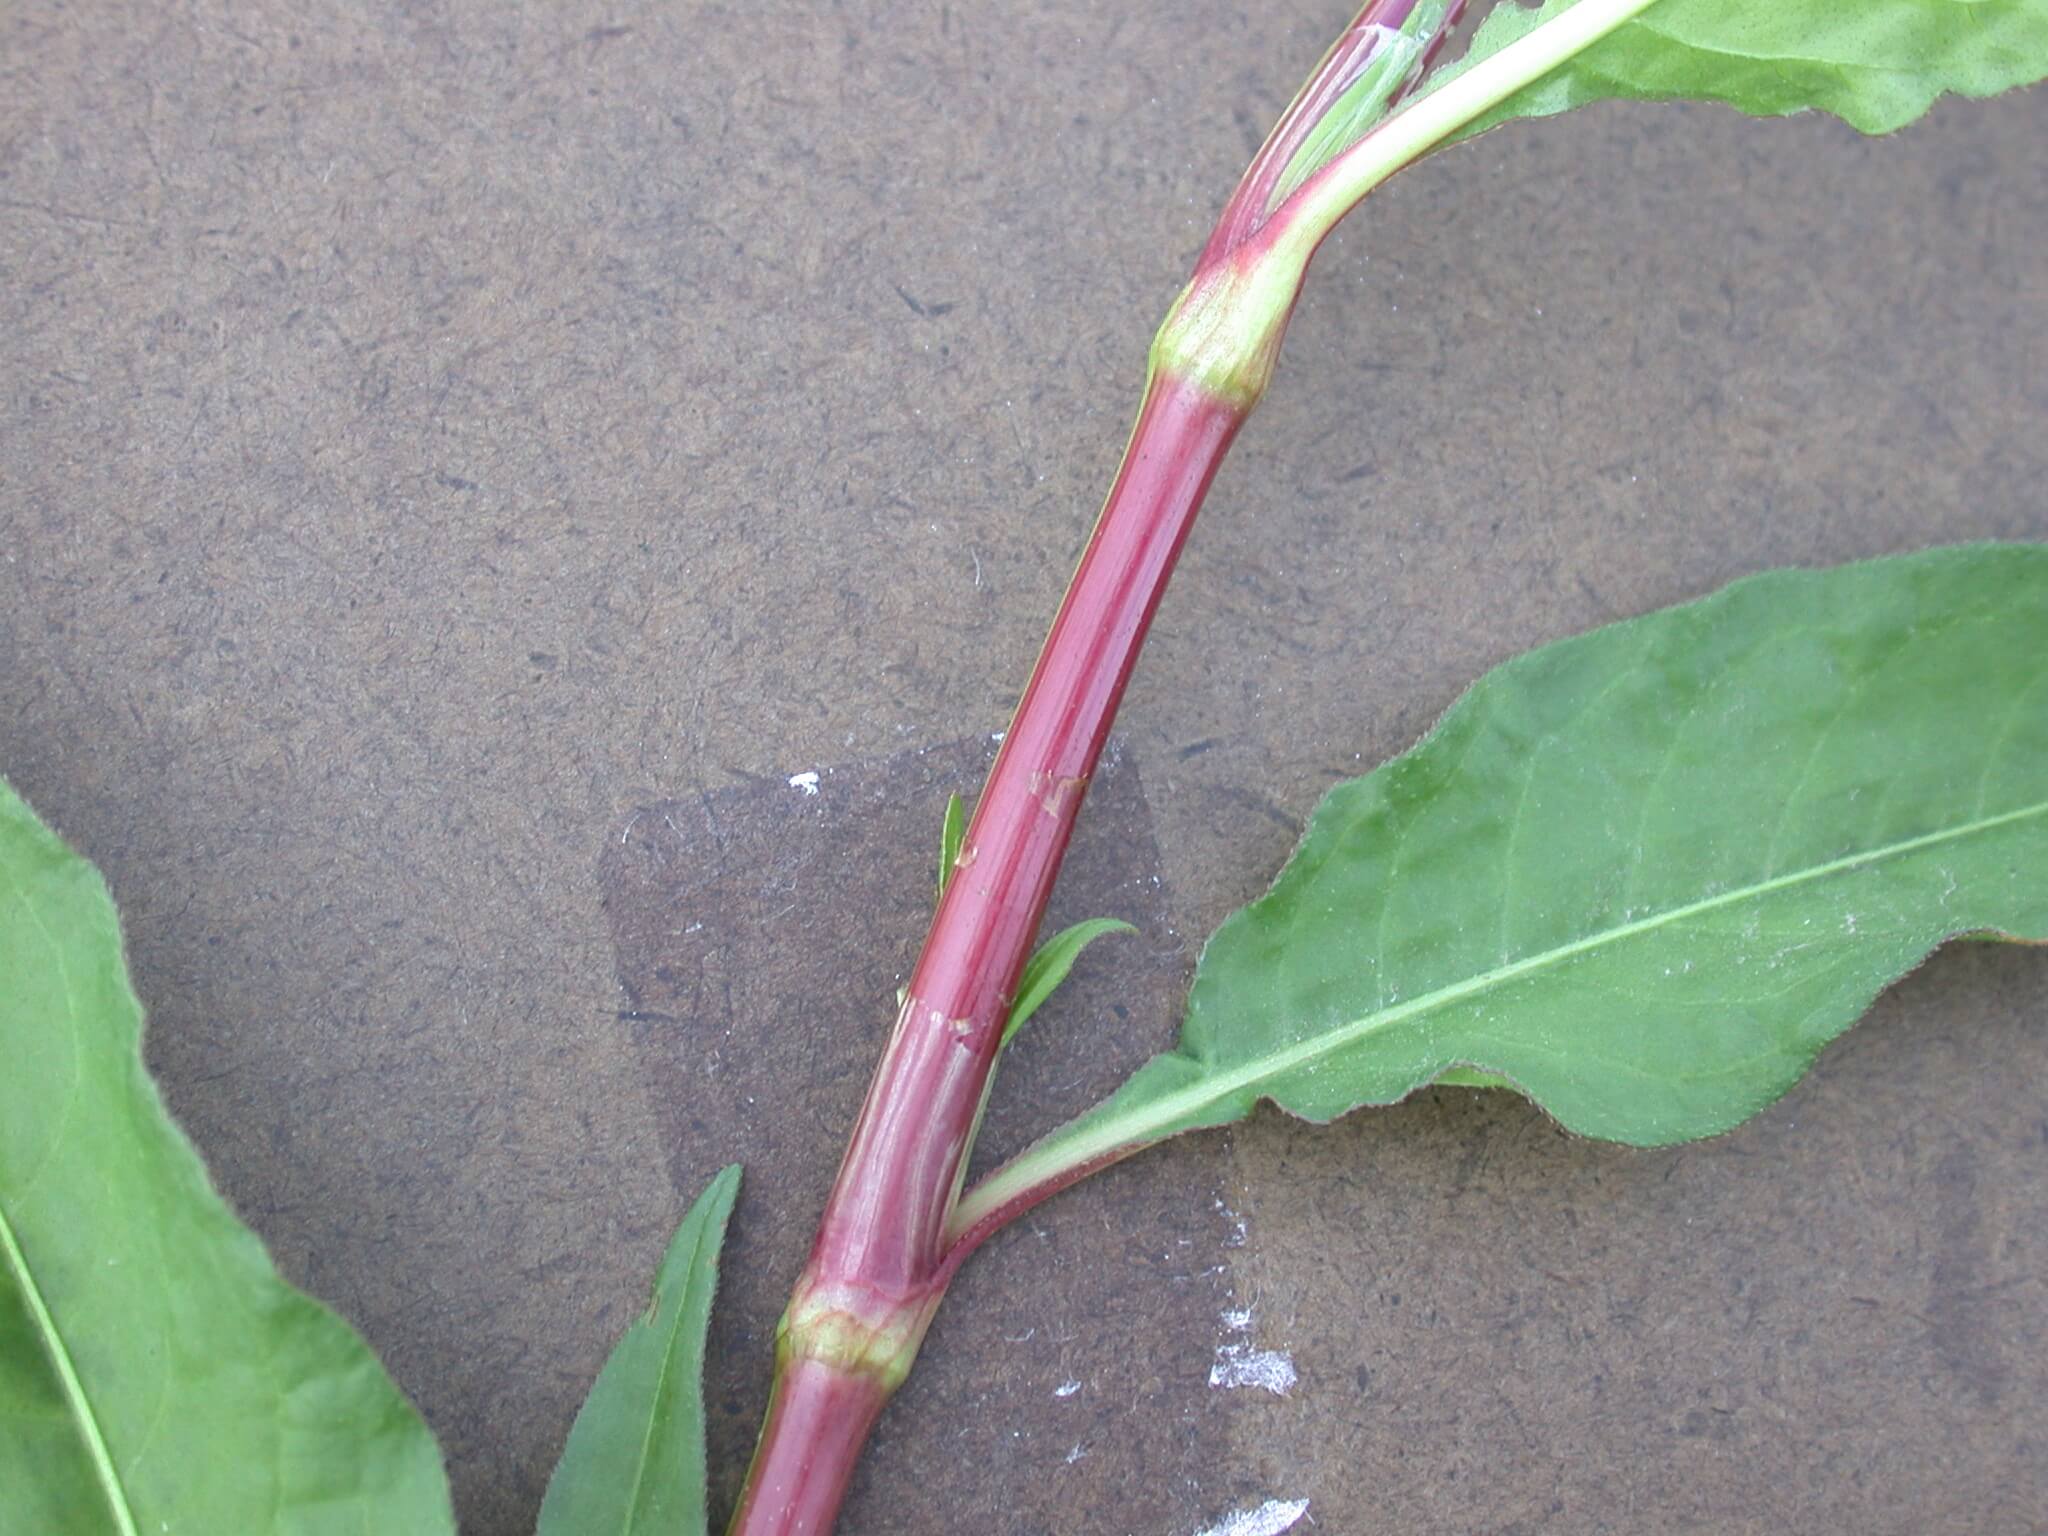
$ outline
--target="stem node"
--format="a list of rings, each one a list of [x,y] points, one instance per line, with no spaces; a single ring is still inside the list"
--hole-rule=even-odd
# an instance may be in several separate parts
[[[1255,407],[1269,383],[1291,313],[1305,275],[1306,258],[1258,241],[1199,271],[1177,299],[1153,341],[1150,360],[1156,375],[1175,379],[1246,416]]]
[[[938,1291],[907,1297],[892,1297],[852,1280],[828,1280],[808,1273],[799,1283],[777,1328],[777,1357],[782,1366],[793,1360],[811,1361],[845,1375],[873,1380],[886,1398],[906,1379],[938,1301]]]

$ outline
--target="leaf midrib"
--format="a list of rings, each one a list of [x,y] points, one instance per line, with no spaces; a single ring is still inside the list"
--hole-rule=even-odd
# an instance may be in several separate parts
[[[121,1536],[138,1536],[126,1493],[97,1418],[69,1350],[31,1272],[4,1209],[0,1207],[0,1247],[30,1312],[37,1331],[58,1375]]]
[[[35,1279],[5,1209],[0,1204],[0,1248],[30,1311],[38,1335],[57,1373],[120,1536],[139,1536],[133,1512],[98,1418],[65,1341]],[[28,918],[50,943],[65,983],[65,997],[76,1039],[78,1010],[61,948],[20,881],[0,864],[0,873],[7,874],[10,891]]]
[[[684,1282],[662,1348],[662,1359],[634,1474],[623,1532],[638,1530],[647,1488],[647,1470],[652,1458],[656,1429],[675,1356],[677,1338],[690,1316],[706,1241],[712,1224],[708,1220],[699,1227],[692,1244]]]
[[[1108,1116],[1093,1134],[1082,1129],[1058,1162],[1069,1167],[1112,1149],[1140,1145],[1163,1134],[1158,1129],[1268,1078],[1291,1072],[1385,1028],[1615,942],[1708,912],[1826,877],[2028,819],[2048,815],[2047,800],[1737,888],[1587,936],[1378,1011],[1204,1079],[1193,1087],[1174,1091],[1127,1114]],[[1028,1151],[1019,1161],[1035,1160]]]

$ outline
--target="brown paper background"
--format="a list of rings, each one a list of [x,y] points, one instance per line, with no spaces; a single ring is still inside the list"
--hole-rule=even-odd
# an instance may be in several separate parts
[[[1244,157],[1346,11],[1331,3],[945,4],[26,4],[0,15],[0,767],[113,881],[167,1094],[282,1267],[361,1326],[444,1439],[466,1532],[526,1531],[573,1409],[700,1180],[735,1155],[750,1160],[711,1390],[725,1490],[766,1368],[764,1340],[919,925],[939,802],[1003,722],[1124,440],[1148,336]],[[1276,1119],[1146,1157],[1050,1207],[970,1267],[855,1491],[847,1531],[1188,1535],[1264,1498],[1307,1499],[1318,1532],[2036,1532],[2048,1527],[2046,966],[2039,953],[1969,947],[1934,959],[1757,1124],[1707,1146],[1643,1155],[1569,1142],[1521,1104],[1450,1092],[1320,1131]],[[1407,745],[1484,667],[1541,641],[1703,593],[1742,573],[1980,537],[2048,538],[2048,95],[1946,105],[1896,141],[1703,109],[1604,108],[1499,133],[1404,176],[1324,251],[1272,392],[1216,486],[1123,711],[1120,765],[1089,803],[1067,909],[1131,914],[1147,935],[1091,958],[1008,1084],[1003,1134],[1021,1136],[1075,1093],[1092,1033],[1134,1057],[1166,1037],[1198,937],[1270,878],[1324,786]],[[697,894],[726,926],[725,991],[654,998],[653,902]],[[712,805],[735,826],[725,871],[626,880],[650,808]],[[1244,1305],[1301,1376],[1286,1400],[1207,1387],[1221,1307]],[[831,916],[770,905],[778,859]]]

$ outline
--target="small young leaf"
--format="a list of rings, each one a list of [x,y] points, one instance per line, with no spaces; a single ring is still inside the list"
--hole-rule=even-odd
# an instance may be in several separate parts
[[[547,1487],[536,1536],[704,1536],[707,1527],[702,1365],[720,1248],[738,1190],[741,1169],[734,1164],[717,1175],[684,1217],[661,1264],[648,1312],[633,1323],[609,1357],[579,1413]]]
[[[1178,1047],[1146,1064],[1113,1096],[968,1192],[954,1220],[957,1233],[1027,1188],[1177,1132],[1242,1119],[1263,1099],[1315,1122],[1398,1099],[1431,1082],[1515,1086],[1581,1134],[1650,1146],[1729,1129],[1780,1096],[1881,991],[1947,938],[1985,933],[2048,941],[2048,546],[1982,545],[1742,581],[1712,597],[1542,648],[1489,673],[1405,756],[1330,791],[1272,891],[1224,921],[1201,957]]]
[[[941,846],[937,880],[938,895],[942,897],[953,875],[964,838],[965,828],[964,806],[960,797],[956,794],[949,796],[942,824]]]
[[[440,1455],[431,1435],[359,1337],[342,1320],[281,1280],[260,1243],[213,1189],[198,1155],[165,1110],[141,1057],[142,1012],[126,974],[117,915],[103,879],[0,783],[0,1368],[0,1532],[151,1536],[163,1531],[283,1536],[334,1529],[452,1534],[455,1527]]]
[[[1887,133],[1917,119],[1945,92],[1981,98],[2048,77],[2048,0],[1661,0],[1460,130],[1461,139],[1514,118],[1546,116],[1599,100],[1712,100],[1754,115],[1773,116],[1808,110],[1828,111],[1865,133]],[[1427,78],[1416,98],[1426,97],[1478,62],[1586,0],[1551,0],[1535,9],[1500,0],[1478,31],[1464,57]]]
[[[1094,919],[1075,924],[1044,943],[1032,955],[1023,968],[1018,991],[1003,1032],[1003,1044],[1007,1044],[1033,1013],[1044,1003],[1068,975],[1083,950],[1100,937],[1116,932],[1135,933],[1136,929],[1128,923],[1111,919]]]

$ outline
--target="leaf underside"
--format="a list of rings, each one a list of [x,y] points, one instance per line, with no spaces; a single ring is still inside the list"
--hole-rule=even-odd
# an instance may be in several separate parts
[[[1454,137],[1469,137],[1510,119],[1551,115],[1599,100],[1710,100],[1762,117],[1820,109],[1867,133],[1888,133],[1922,116],[1941,94],[1986,97],[2048,77],[2048,0],[1658,0],[1648,10],[1475,120]],[[1419,99],[1581,0],[1551,0],[1536,9],[1503,0],[1489,13],[1463,58],[1433,73],[1418,93]]]
[[[1882,990],[1947,938],[1978,933],[2048,940],[2048,546],[1978,545],[1813,572],[1779,572],[1740,582],[1709,598],[1548,646],[1490,672],[1407,755],[1330,791],[1272,890],[1225,921],[1204,950],[1177,1048],[1146,1063],[1110,1100],[1049,1136],[989,1182],[1019,1182],[1182,1131],[1242,1119],[1263,1099],[1312,1121],[1398,1100],[1432,1081],[1515,1086],[1580,1134],[1650,1146],[1722,1132],[1777,1099]]]
[[[659,1269],[651,1305],[614,1348],[577,1417],[545,1495],[536,1536],[703,1536],[707,1526],[702,1368],[720,1250],[741,1178],[736,1164],[718,1174],[684,1217]]]
[[[359,1337],[339,1318],[282,1281],[260,1243],[212,1188],[197,1153],[166,1113],[140,1055],[142,1012],[128,981],[115,909],[97,870],[63,844],[4,783],[0,783],[0,1339],[0,1532],[158,1536],[158,1532],[315,1533],[361,1530],[452,1533],[454,1526],[440,1455],[428,1431]]]

